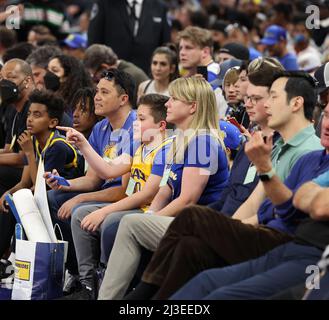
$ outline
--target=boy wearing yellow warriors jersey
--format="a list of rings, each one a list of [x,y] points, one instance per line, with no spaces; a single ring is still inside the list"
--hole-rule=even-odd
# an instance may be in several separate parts
[[[116,230],[118,223],[124,215],[132,213],[141,213],[145,212],[159,189],[159,185],[162,177],[165,165],[166,153],[173,139],[167,137],[165,132],[166,126],[166,111],[165,104],[169,98],[156,94],[149,94],[140,98],[137,113],[137,120],[134,124],[134,143],[118,157],[110,162],[103,161],[93,150],[81,134],[70,128],[60,128],[67,131],[67,140],[75,144],[85,156],[88,163],[102,179],[110,179],[130,172],[130,177],[126,193],[128,197],[111,204],[83,206],[78,208],[72,218],[71,225],[78,263],[80,281],[82,285],[81,290],[66,297],[68,299],[96,299],[95,270],[99,264],[100,250],[99,241],[103,242],[103,234],[105,230]]]

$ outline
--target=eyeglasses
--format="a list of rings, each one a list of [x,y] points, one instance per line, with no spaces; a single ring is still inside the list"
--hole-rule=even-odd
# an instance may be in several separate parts
[[[245,95],[244,100],[245,105],[248,101],[249,99],[250,101],[253,105],[255,105],[264,98],[260,96],[246,96]]]
[[[102,77],[100,78],[104,78],[109,81],[114,81],[116,85],[118,85],[127,95],[128,93],[128,91],[124,83],[124,82],[119,73],[115,73],[111,70],[107,70],[102,73]]]

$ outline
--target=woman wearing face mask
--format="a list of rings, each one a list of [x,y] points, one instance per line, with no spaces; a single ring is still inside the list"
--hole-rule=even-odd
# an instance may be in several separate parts
[[[155,93],[164,95],[169,96],[168,87],[170,82],[178,77],[178,65],[177,56],[176,52],[172,49],[168,47],[162,46],[164,47],[158,47],[153,53],[151,60],[151,66],[152,80],[147,80],[143,82],[139,85],[138,92],[138,98],[145,94]]]
[[[45,86],[48,89],[55,91],[62,96],[66,104],[66,111],[72,118],[72,107],[73,109],[72,101],[75,94],[77,90],[83,87],[88,87],[92,88],[93,84],[90,76],[80,61],[74,57],[63,54],[54,56],[49,62],[48,65],[48,70],[44,78]]]

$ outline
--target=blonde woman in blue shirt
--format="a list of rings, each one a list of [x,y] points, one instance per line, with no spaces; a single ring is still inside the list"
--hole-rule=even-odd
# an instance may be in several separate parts
[[[175,139],[168,153],[166,169],[163,176],[160,189],[153,201],[147,215],[134,214],[124,217],[121,221],[111,254],[108,262],[106,272],[99,293],[99,299],[119,299],[123,298],[139,264],[142,248],[155,251],[162,237],[178,212],[187,205],[198,204],[207,204],[218,198],[228,180],[228,163],[224,145],[218,125],[218,116],[215,96],[210,85],[205,80],[191,77],[193,78],[181,78],[172,82],[169,87],[170,99],[166,104],[167,108],[167,116],[166,120],[176,126]]]

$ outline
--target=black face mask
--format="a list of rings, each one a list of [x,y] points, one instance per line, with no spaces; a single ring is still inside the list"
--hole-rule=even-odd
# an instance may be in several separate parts
[[[60,88],[60,78],[55,74],[53,72],[47,71],[44,77],[44,82],[46,90],[47,89],[55,92],[56,91]]]
[[[4,79],[0,81],[0,105],[6,105],[11,104],[15,102],[19,99],[19,89],[17,85],[13,82],[9,80]]]

